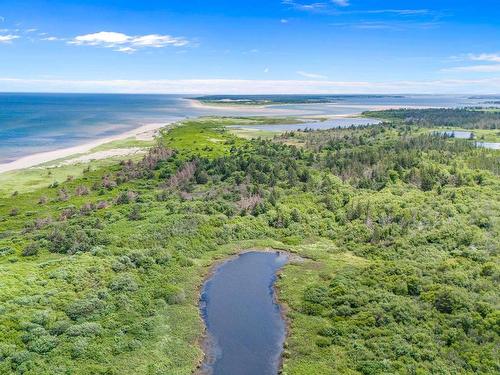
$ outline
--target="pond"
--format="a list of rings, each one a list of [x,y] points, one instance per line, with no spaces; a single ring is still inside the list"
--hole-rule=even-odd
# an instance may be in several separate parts
[[[205,283],[201,299],[201,312],[207,328],[207,338],[205,342],[206,359],[201,368],[201,374],[226,375],[277,375],[280,365],[280,360],[286,333],[286,328],[281,309],[275,298],[274,285],[276,274],[288,261],[288,254],[279,252],[256,252],[252,251],[238,256],[218,266],[212,277]]]
[[[438,134],[447,135],[447,136],[459,139],[474,139],[474,135],[473,132],[456,130],[449,130],[451,131],[447,131],[437,132]],[[500,149],[500,143],[490,142],[477,141],[475,142],[477,147],[482,147],[484,148],[497,150]]]
[[[228,126],[228,128],[262,131],[270,131],[279,132],[294,131],[308,129],[321,130],[337,128],[343,128],[353,126],[362,126],[379,124],[381,121],[376,119],[366,118],[358,118],[354,117],[352,118],[339,118],[322,121],[306,122],[295,124],[273,124],[251,125],[236,125]]]

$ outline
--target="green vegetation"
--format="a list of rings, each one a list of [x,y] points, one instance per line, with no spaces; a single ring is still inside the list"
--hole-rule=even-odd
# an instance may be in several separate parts
[[[106,168],[116,164],[124,158],[121,156],[109,157],[84,163],[64,163],[73,159],[98,152],[114,150],[114,149],[145,148],[153,146],[155,141],[138,140],[134,138],[119,140],[106,143],[91,149],[88,153],[82,154],[71,155],[67,157],[51,161],[36,167],[24,170],[17,170],[0,174],[0,197],[6,197],[11,195],[15,191],[21,193],[35,191],[51,184],[64,182],[68,177],[73,178],[80,177],[86,171]],[[143,155],[132,155],[128,156],[133,160],[137,160]]]
[[[499,151],[475,148],[468,141],[428,135],[427,124],[407,123],[396,120],[377,126],[324,131],[290,132],[268,139],[243,139],[225,130],[223,126],[267,119],[206,118],[185,122],[164,132],[144,158],[85,171],[77,178],[0,199],[0,374],[190,374],[203,356],[197,343],[203,329],[198,310],[198,290],[211,264],[243,249],[273,247],[297,252],[309,260],[285,267],[278,282],[280,299],[287,304],[291,330],[284,353],[284,374],[491,374],[499,372],[498,351],[500,329],[499,204],[500,172]]]
[[[459,109],[452,109],[436,108],[434,109],[402,109],[381,111],[369,112],[364,112],[363,115],[411,125],[416,125],[424,127],[448,126],[467,129],[500,129],[500,111],[488,111],[481,109],[473,109],[469,108]]]
[[[428,133],[437,132],[446,132],[451,133],[459,131],[470,132],[473,134],[473,140],[487,142],[500,143],[500,129],[467,129],[455,127],[439,127],[441,128],[427,129],[423,130]]]

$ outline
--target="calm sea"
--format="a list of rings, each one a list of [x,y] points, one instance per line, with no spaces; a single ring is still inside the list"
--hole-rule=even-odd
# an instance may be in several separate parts
[[[454,106],[476,105],[482,101],[465,97],[431,96],[377,97],[347,96],[337,104],[285,105],[274,106],[259,113],[251,110],[221,109],[200,109],[192,107],[188,101],[179,96],[169,95],[86,94],[22,94],[0,93],[0,163],[5,163],[30,154],[74,146],[98,139],[126,132],[142,125],[165,122],[204,115],[285,115],[355,114],[378,105],[412,105],[453,107]]]

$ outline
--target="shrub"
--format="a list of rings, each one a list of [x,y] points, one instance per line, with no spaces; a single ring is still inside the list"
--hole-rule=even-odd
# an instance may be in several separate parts
[[[453,289],[449,287],[443,287],[434,293],[433,303],[435,308],[442,313],[450,314],[464,306],[464,302],[462,299],[460,294]]]
[[[121,275],[119,276],[118,276],[110,282],[109,286],[111,290],[116,291],[130,291],[132,292],[137,290],[138,289],[138,285],[137,284],[131,275]]]
[[[84,356],[87,350],[88,346],[88,339],[83,337],[78,337],[75,341],[72,348],[71,349],[71,357],[74,359],[80,358]]]
[[[329,339],[325,337],[320,337],[316,339],[316,345],[321,348],[327,347],[331,345],[332,343],[331,339]]]
[[[122,205],[123,204],[127,204],[131,202],[135,202],[137,200],[138,196],[138,194],[134,192],[130,191],[124,191],[120,193],[116,199],[116,204]]]
[[[14,364],[19,366],[20,365],[31,360],[32,359],[34,355],[28,351],[22,351],[14,353],[11,357],[11,359]]]
[[[40,249],[40,244],[37,242],[33,242],[29,244],[23,249],[22,254],[24,256],[33,256],[37,255]]]
[[[49,327],[49,332],[54,335],[60,335],[66,332],[67,329],[71,326],[71,322],[67,320],[59,320],[55,322],[50,326]]]
[[[178,304],[183,304],[187,298],[183,289],[177,287],[171,286],[172,287],[165,288],[166,297],[165,299],[167,303],[171,305]]]
[[[141,212],[141,208],[138,204],[134,205],[128,214],[128,219],[134,221],[141,220],[142,218]]]
[[[16,253],[15,252],[14,249],[10,247],[1,247],[0,250],[0,258],[1,256],[5,256]]]
[[[69,317],[74,320],[77,320],[82,318],[86,318],[93,314],[98,312],[103,309],[104,305],[102,301],[96,298],[85,298],[87,299],[82,299],[75,301],[68,305],[65,311],[68,316]]]
[[[49,335],[45,335],[36,338],[28,344],[28,349],[32,352],[33,352],[41,354],[49,352],[55,348],[58,344],[58,340],[56,337]]]
[[[151,267],[155,264],[155,260],[151,257],[146,255],[142,252],[136,251],[137,252],[132,252],[129,257],[130,257],[131,262],[133,263],[135,267],[141,267],[145,269],[147,269]]]
[[[90,337],[100,335],[102,331],[102,327],[99,323],[93,322],[87,322],[76,325],[71,325],[66,331],[67,336],[79,337],[77,336]]]
[[[89,194],[89,190],[86,186],[82,185],[78,185],[75,190],[75,194],[78,196],[88,195]]]

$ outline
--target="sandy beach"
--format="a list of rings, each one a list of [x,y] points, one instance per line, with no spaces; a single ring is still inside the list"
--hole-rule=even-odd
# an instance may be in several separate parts
[[[172,122],[168,123],[158,123],[148,124],[118,135],[99,139],[85,144],[62,149],[29,155],[8,163],[0,164],[0,173],[33,167],[42,164],[59,159],[66,158],[73,155],[77,156],[83,154],[90,152],[95,147],[111,142],[130,138],[134,138],[138,140],[152,140],[159,131],[162,128],[172,124]],[[108,151],[99,151],[98,156],[101,159],[116,156],[113,149]],[[89,155],[85,158],[89,160]]]

